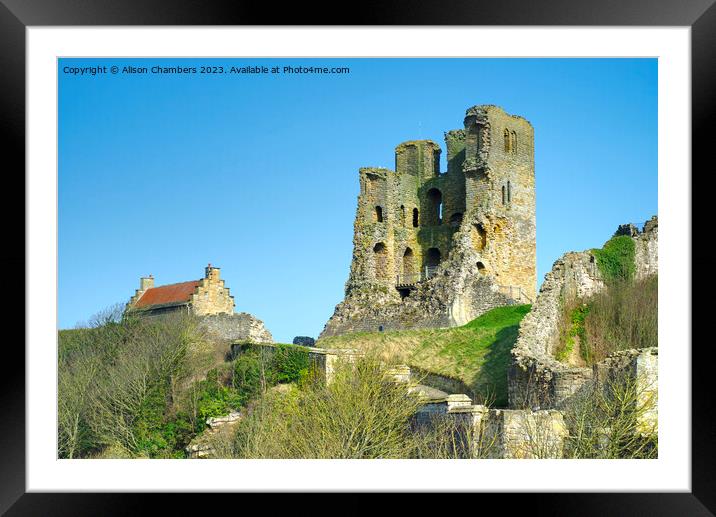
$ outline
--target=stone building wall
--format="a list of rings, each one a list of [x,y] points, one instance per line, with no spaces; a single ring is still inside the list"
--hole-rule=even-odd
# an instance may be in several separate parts
[[[145,316],[161,316],[167,314],[179,312],[190,312],[198,316],[203,316],[215,314],[232,314],[235,306],[234,298],[220,277],[220,268],[209,265],[205,268],[205,277],[200,279],[155,287],[152,275],[140,278],[140,287],[131,298],[126,306],[126,310],[140,312]]]
[[[588,297],[602,290],[605,285],[594,256],[590,251],[567,253],[555,262],[551,271],[546,274],[538,297],[531,310],[522,320],[517,341],[512,351],[512,360],[508,377],[508,395],[510,408],[539,407],[544,408],[561,407],[589,381],[593,378],[595,369],[590,368],[570,367],[554,359],[556,346],[559,342],[563,304],[574,300]],[[636,276],[640,278],[658,272],[658,220],[655,216],[645,226],[643,231],[634,235]]]
[[[325,327],[321,337],[362,330],[380,330],[429,327],[449,327],[466,323],[493,307],[517,302],[526,303],[534,299],[536,286],[534,165],[533,128],[525,119],[507,114],[498,106],[476,106],[467,110],[463,129],[450,131],[445,134],[448,169],[444,174],[439,171],[440,147],[434,142],[427,140],[405,142],[396,147],[395,171],[383,168],[363,168],[359,170],[360,190],[354,226],[353,255],[345,298]]]
[[[193,313],[199,316],[218,314],[232,314],[234,310],[234,299],[230,294],[229,289],[225,287],[224,280],[220,278],[220,269],[209,265],[205,270],[205,277],[200,279],[198,288],[192,295],[190,299],[190,303]]]
[[[273,343],[273,338],[270,332],[267,330],[262,321],[250,314],[243,312],[232,314],[213,314],[202,317],[200,321],[201,326],[206,330],[209,335],[222,340],[233,341],[239,341],[257,343]]]

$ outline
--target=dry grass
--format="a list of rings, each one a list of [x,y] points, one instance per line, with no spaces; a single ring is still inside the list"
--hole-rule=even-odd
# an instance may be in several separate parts
[[[507,402],[507,371],[510,359],[510,351],[516,340],[520,321],[530,309],[530,305],[497,307],[462,327],[443,329],[426,329],[367,333],[363,332],[325,338],[317,342],[317,346],[325,348],[350,348],[373,352],[385,358],[391,358],[426,371],[454,378],[463,382],[476,394],[485,399],[493,399],[496,406],[504,406]]]

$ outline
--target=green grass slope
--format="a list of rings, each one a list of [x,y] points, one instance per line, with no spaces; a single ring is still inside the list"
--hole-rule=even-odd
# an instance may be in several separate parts
[[[475,394],[499,407],[507,405],[507,373],[510,361],[510,351],[516,341],[520,322],[530,309],[530,304],[495,308],[461,327],[445,329],[426,329],[348,334],[321,339],[315,346],[326,348],[352,348],[360,350],[376,350],[385,355],[395,357],[409,365],[430,372],[458,379],[468,385]]]

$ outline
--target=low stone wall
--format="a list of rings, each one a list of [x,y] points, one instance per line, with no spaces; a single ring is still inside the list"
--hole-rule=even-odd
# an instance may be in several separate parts
[[[536,301],[521,323],[518,339],[512,351],[512,361],[508,375],[508,395],[510,408],[554,408],[564,407],[572,396],[593,377],[592,368],[571,367],[558,361],[554,357],[559,340],[563,304],[573,300],[588,297],[604,289],[605,284],[594,257],[590,251],[567,253],[555,262],[551,271],[547,273]],[[655,216],[645,224],[644,231],[633,236],[635,247],[636,278],[639,279],[658,272],[658,221]],[[624,232],[621,226],[619,231]]]
[[[410,376],[412,381],[421,384],[452,394],[465,394],[474,400],[475,395],[468,385],[462,381],[451,377],[430,372],[411,366],[410,369]]]
[[[416,424],[420,426],[431,426],[438,425],[446,419],[454,425],[453,429],[457,434],[456,442],[463,445],[462,455],[467,458],[518,459],[531,459],[562,458],[568,432],[562,412],[555,410],[543,410],[539,411],[490,409],[482,405],[473,405],[466,395],[451,395],[443,400],[431,401],[425,404],[416,416]]]
[[[272,335],[265,327],[262,321],[247,313],[246,312],[231,314],[220,314],[205,316],[201,317],[200,324],[210,335],[216,338],[231,341],[243,341],[259,343],[272,343],[273,339]]]

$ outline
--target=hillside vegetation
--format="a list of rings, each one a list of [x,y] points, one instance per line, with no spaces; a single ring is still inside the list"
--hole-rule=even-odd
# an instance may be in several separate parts
[[[520,322],[530,309],[530,304],[496,308],[461,327],[442,329],[425,329],[379,332],[362,332],[325,338],[318,341],[315,346],[326,348],[348,348],[375,351],[387,357],[397,358],[412,367],[457,379],[465,383],[479,399],[499,407],[507,405],[507,373],[510,361],[510,351],[516,341]]]
[[[606,284],[605,289],[591,297],[572,301],[563,305],[562,328],[559,345],[554,352],[557,360],[576,366],[590,366],[602,360],[612,353],[622,350],[654,347],[658,347],[658,275],[636,280],[635,247],[633,239],[627,236],[614,236],[602,248],[591,250]]]
[[[160,319],[134,319],[121,316],[121,310],[113,310],[95,319],[88,328],[60,331],[58,356],[58,449],[60,458],[182,458],[186,456],[185,448],[193,438],[206,430],[206,419],[224,415],[244,407],[273,385],[295,382],[308,374],[308,353],[301,347],[278,345],[272,355],[265,354],[260,350],[252,350],[232,360],[227,355],[227,343],[208,339],[197,325],[197,320],[187,316],[167,316]]]

